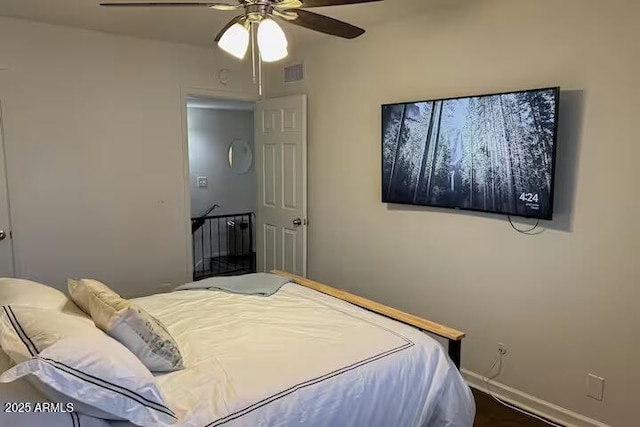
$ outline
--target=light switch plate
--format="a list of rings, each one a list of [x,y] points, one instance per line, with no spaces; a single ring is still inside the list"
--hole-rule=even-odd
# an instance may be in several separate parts
[[[208,178],[206,177],[197,177],[197,184],[198,188],[206,188],[208,185]]]
[[[587,379],[587,396],[595,399],[601,401],[603,400],[604,387],[604,383],[605,379],[601,377],[592,374],[588,374]]]

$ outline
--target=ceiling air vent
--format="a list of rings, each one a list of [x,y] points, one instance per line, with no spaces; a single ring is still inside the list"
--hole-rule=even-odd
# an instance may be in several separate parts
[[[284,82],[287,83],[295,82],[304,80],[305,76],[304,75],[304,65],[301,63],[297,64],[291,65],[284,68]]]

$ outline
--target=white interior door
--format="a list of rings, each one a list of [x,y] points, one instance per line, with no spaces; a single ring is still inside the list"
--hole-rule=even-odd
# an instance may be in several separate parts
[[[10,227],[9,209],[5,162],[4,153],[3,132],[2,106],[0,102],[0,277],[13,276],[14,272],[13,263],[13,257],[11,236]]]
[[[257,179],[258,183],[257,223],[257,271],[266,271],[278,269],[305,276],[307,272],[307,99],[305,94],[259,101],[256,106],[256,135],[255,142]]]

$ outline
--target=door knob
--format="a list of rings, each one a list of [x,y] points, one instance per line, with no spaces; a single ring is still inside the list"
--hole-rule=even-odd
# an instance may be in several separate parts
[[[302,225],[307,225],[307,220],[305,219],[297,218],[292,221],[294,228],[296,228]]]
[[[5,231],[4,230],[0,230],[0,241],[4,240],[5,238],[6,240],[7,235]]]

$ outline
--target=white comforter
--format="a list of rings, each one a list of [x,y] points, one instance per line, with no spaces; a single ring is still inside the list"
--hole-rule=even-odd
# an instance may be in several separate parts
[[[168,401],[180,418],[180,427],[245,426],[325,426],[329,427],[354,426],[456,426],[472,426],[475,408],[470,391],[440,345],[423,332],[290,282],[271,297],[244,296],[217,291],[189,290],[138,298],[137,302],[164,323],[180,345],[186,366],[185,370],[156,376]]]

